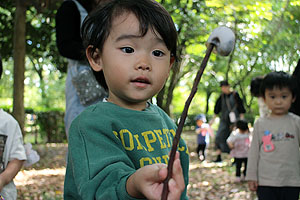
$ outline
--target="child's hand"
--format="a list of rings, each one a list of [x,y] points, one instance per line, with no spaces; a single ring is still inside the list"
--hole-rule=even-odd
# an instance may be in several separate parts
[[[258,185],[257,181],[248,181],[248,185],[250,190],[252,191],[256,191],[258,186]]]
[[[145,198],[153,200],[157,200],[161,199],[162,192],[163,188],[163,182],[167,175],[167,165],[163,164],[155,164],[149,165],[138,169],[135,173],[131,175],[127,181],[126,186],[127,191],[130,196],[137,198]],[[176,152],[176,157],[173,166],[173,170],[172,177],[169,181],[169,190],[168,199],[173,200],[180,199],[180,197],[185,188],[185,184],[182,170],[178,152]]]

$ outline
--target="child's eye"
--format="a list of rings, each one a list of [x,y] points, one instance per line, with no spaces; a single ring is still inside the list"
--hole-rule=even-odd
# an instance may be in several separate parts
[[[163,53],[165,52],[163,52],[159,50],[155,50],[151,53],[155,56],[160,57],[166,54]]]
[[[282,96],[283,100],[284,99],[288,97],[285,95]]]
[[[125,53],[133,53],[134,51],[134,49],[130,47],[121,47],[123,48],[119,48]]]
[[[276,97],[271,95],[270,98],[272,99],[276,99],[274,98]]]

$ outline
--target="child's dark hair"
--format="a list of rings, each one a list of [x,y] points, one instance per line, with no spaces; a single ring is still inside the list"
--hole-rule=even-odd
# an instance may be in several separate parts
[[[255,77],[251,80],[250,87],[250,91],[253,96],[258,97],[262,96],[262,94],[260,92],[260,88],[263,78],[262,76],[257,76],[259,77]]]
[[[132,13],[136,16],[140,23],[140,34],[142,38],[147,33],[149,29],[155,30],[162,38],[167,47],[171,51],[171,56],[176,59],[177,43],[177,32],[173,21],[171,17],[167,11],[157,2],[153,0],[111,0],[109,1],[104,1],[104,3],[100,3],[100,6],[89,14],[89,15],[85,20],[82,27],[81,32],[84,48],[87,48],[90,44],[92,47],[91,53],[91,57],[97,48],[102,53],[104,43],[109,35],[112,25],[113,20],[117,17],[125,13]],[[95,73],[97,81],[106,89],[108,89],[105,81],[104,76],[102,71]]]
[[[237,121],[236,124],[236,128],[237,128],[243,131],[248,131],[249,130],[248,123],[246,120],[241,120],[241,119]]]
[[[282,71],[278,71],[280,72],[271,72],[266,75],[263,80],[260,89],[260,91],[263,97],[265,98],[265,93],[266,89],[273,90],[271,89],[277,88],[281,89],[286,87],[287,88],[291,91],[293,98],[296,97],[297,94],[296,93],[297,85],[295,81],[290,74],[287,73]]]

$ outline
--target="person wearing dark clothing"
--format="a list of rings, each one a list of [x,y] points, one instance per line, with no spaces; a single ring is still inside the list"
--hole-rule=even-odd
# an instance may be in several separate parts
[[[292,75],[292,77],[296,79],[297,85],[297,95],[296,93],[297,98],[296,99],[292,104],[290,111],[291,112],[299,116],[300,116],[300,96],[299,98],[300,94],[300,60],[299,58],[298,63]]]
[[[105,90],[97,83],[95,76],[97,72],[93,72],[86,59],[85,50],[82,43],[82,39],[80,34],[81,24],[90,11],[97,5],[99,0],[67,0],[62,3],[56,14],[56,39],[58,50],[62,56],[68,59],[68,64],[65,94],[66,96],[65,129],[68,137],[68,131],[71,123],[76,116],[84,110],[87,106],[102,100],[107,95]]]
[[[214,121],[218,114],[220,119],[220,121],[218,130],[216,134],[215,143],[217,151],[217,158],[215,162],[222,162],[221,155],[222,152],[229,153],[230,149],[228,146],[226,141],[230,134],[233,126],[235,122],[239,119],[244,119],[245,109],[243,105],[243,102],[236,91],[231,91],[229,83],[225,80],[220,82],[221,89],[222,93],[217,100],[214,109],[214,116],[210,122],[210,126]]]

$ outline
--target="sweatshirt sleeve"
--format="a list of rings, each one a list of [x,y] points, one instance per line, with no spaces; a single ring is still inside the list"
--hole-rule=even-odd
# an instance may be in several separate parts
[[[259,124],[258,126],[259,122],[258,120],[254,125],[253,135],[250,147],[248,154],[248,158],[247,171],[246,180],[258,181],[258,162],[260,154],[260,147],[259,130],[258,131]]]
[[[84,121],[80,121],[81,118],[77,118],[72,124],[69,136],[69,155],[65,185],[65,199],[74,199],[69,197],[79,196],[82,199],[124,199],[129,200],[134,199],[127,193],[126,184],[128,177],[136,171],[134,165],[127,155],[119,139],[111,132],[101,132],[102,130],[98,129],[94,126],[90,127],[91,123]]]

